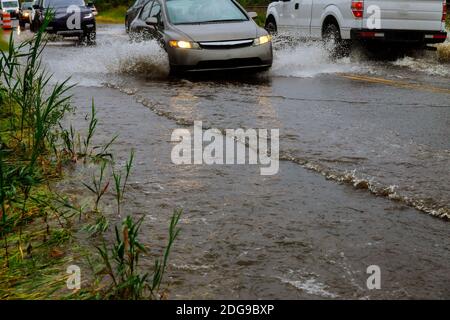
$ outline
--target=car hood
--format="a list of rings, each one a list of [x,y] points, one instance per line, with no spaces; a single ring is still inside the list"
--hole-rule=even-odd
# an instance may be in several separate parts
[[[207,41],[223,41],[247,39],[253,39],[257,37],[258,29],[257,25],[252,21],[245,21],[241,22],[213,23],[204,24],[182,25],[176,25],[173,27],[196,42]]]
[[[65,7],[58,7],[49,9],[54,13],[55,20],[56,19],[66,17],[71,15],[75,12],[71,11],[68,12],[68,8],[67,6]],[[92,12],[90,8],[84,7],[80,7],[80,13],[85,14],[90,13]]]

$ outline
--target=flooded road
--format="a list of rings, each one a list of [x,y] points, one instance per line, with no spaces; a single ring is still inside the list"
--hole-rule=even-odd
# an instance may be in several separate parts
[[[176,298],[304,299],[319,298],[450,298],[450,227],[446,219],[450,218],[450,65],[438,64],[433,52],[392,61],[376,62],[355,56],[332,62],[319,44],[300,44],[294,48],[276,50],[273,69],[269,73],[238,79],[175,79],[167,77],[168,67],[164,54],[155,43],[130,43],[121,26],[101,26],[98,32],[98,44],[94,47],[78,47],[65,43],[50,43],[43,55],[48,67],[58,81],[70,76],[75,83],[73,102],[78,108],[74,119],[84,119],[94,96],[100,122],[98,139],[104,141],[119,133],[113,152],[124,162],[133,147],[136,152],[136,164],[124,211],[145,217],[143,242],[154,247],[165,237],[169,217],[175,207],[183,207],[182,232],[176,243],[171,260],[170,298]],[[280,172],[274,176],[260,176],[258,166],[179,166],[172,164],[170,136],[175,128],[191,128],[194,121],[202,121],[205,127],[224,128],[280,128]],[[366,268],[375,264],[381,268],[382,286],[380,290],[368,290]],[[72,180],[90,179],[80,174]],[[145,262],[151,269],[152,261],[150,257]]]

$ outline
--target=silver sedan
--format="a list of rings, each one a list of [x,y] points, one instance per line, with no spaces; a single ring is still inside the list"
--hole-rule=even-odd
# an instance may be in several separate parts
[[[259,27],[253,20],[256,14],[247,12],[234,0],[150,0],[142,8],[130,27],[131,37],[136,38],[152,38],[159,41],[168,54],[171,71],[187,71],[237,69],[245,69],[266,70],[271,67],[273,59],[271,37],[264,29]]]

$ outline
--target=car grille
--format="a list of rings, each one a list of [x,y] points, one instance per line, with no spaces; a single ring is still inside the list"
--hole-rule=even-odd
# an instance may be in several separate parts
[[[246,47],[253,45],[254,40],[252,39],[247,39],[243,40],[225,41],[221,41],[201,42],[199,43],[202,48],[205,49],[232,49]]]
[[[249,67],[258,66],[262,65],[262,62],[260,58],[239,58],[235,59],[223,60],[218,60],[202,61],[197,64],[197,68],[200,69],[224,69],[228,68]]]

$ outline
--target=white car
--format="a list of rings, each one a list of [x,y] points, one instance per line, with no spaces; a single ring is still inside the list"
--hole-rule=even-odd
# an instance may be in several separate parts
[[[16,0],[0,0],[0,13],[6,12],[10,13],[12,18],[17,18],[19,15],[19,2]]]
[[[445,23],[447,11],[445,0],[302,0],[285,0],[274,2],[269,5],[267,12],[266,29],[270,32],[288,32],[312,39],[324,39],[333,38],[338,42],[350,42],[350,40],[357,40],[365,42],[380,42],[406,45],[423,46],[430,43],[440,43],[446,41]]]

